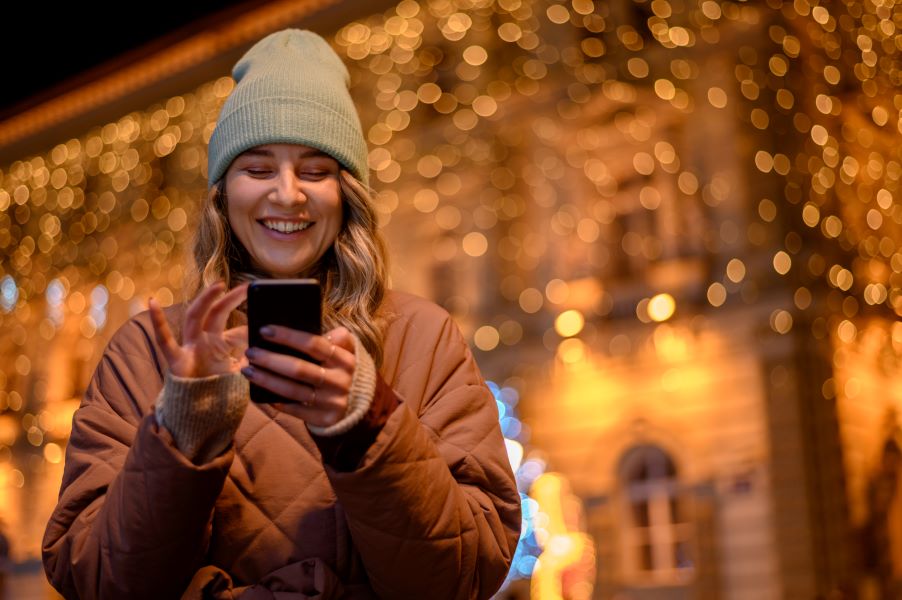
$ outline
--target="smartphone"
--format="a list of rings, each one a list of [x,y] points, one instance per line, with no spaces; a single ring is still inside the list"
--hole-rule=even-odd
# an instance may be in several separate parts
[[[250,347],[257,347],[283,354],[289,354],[319,364],[316,360],[301,351],[266,340],[258,331],[265,325],[280,325],[321,335],[321,317],[322,291],[319,281],[315,279],[272,279],[270,280],[256,280],[250,283],[247,294],[248,339]],[[250,382],[250,397],[253,402],[259,403],[296,402]]]

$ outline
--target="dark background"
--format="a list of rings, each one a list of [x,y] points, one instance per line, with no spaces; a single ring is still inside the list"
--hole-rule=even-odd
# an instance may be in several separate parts
[[[259,0],[184,0],[180,1],[162,0],[147,4],[127,4],[120,2],[68,2],[55,5],[33,1],[16,2],[4,8],[4,24],[0,38],[0,67],[4,83],[0,99],[0,121],[56,95],[104,75],[133,60],[229,18],[265,3]]]

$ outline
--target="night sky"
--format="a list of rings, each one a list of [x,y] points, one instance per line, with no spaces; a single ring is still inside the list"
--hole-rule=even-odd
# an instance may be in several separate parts
[[[3,10],[4,23],[3,33],[0,37],[0,66],[3,76],[3,92],[0,96],[0,120],[37,103],[43,98],[55,96],[81,78],[90,78],[114,67],[117,58],[135,49],[151,47],[170,35],[168,41],[181,38],[221,17],[229,11],[237,11],[262,3],[255,0],[194,0],[178,2],[168,0],[140,5],[128,5],[127,10],[122,3],[103,2],[61,3],[57,5],[18,1]]]

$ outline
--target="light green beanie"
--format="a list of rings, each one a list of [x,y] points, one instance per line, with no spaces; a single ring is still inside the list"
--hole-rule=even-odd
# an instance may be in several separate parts
[[[273,143],[296,143],[316,148],[333,157],[366,185],[368,184],[367,149],[358,114],[348,91],[349,75],[345,65],[325,40],[313,32],[296,29],[286,29],[268,35],[249,49],[235,65],[231,73],[237,84],[224,104],[208,147],[208,187],[212,185],[223,176],[233,160],[244,151],[259,145]]]

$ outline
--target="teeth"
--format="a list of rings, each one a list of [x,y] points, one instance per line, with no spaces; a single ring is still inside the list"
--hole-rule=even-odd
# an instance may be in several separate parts
[[[313,223],[307,222],[293,222],[291,223],[283,221],[265,220],[262,222],[267,228],[285,233],[289,233],[302,230],[307,228]]]

